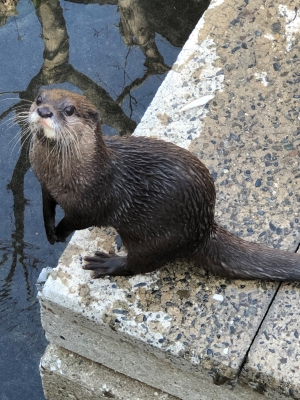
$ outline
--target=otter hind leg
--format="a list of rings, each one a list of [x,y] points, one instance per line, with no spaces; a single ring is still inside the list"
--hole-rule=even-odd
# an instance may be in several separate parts
[[[122,257],[114,255],[109,255],[103,252],[96,252],[94,256],[87,256],[83,259],[88,262],[83,267],[83,269],[88,270],[93,270],[92,278],[98,278],[108,275],[113,276],[129,276],[134,274],[126,268],[127,264],[126,257]]]

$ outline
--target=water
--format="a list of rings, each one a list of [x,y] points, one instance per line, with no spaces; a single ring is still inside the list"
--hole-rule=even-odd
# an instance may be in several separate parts
[[[174,62],[181,48],[209,2],[193,0],[143,1],[104,0],[94,1],[37,1],[22,0],[18,2],[7,0],[4,4],[0,2],[0,190],[1,195],[0,224],[0,400],[39,400],[44,399],[38,368],[40,358],[47,344],[41,325],[35,283],[41,269],[47,266],[54,267],[66,244],[56,244],[52,247],[46,240],[43,224],[40,187],[30,167],[26,144],[20,148],[20,126],[14,123],[16,110],[33,100],[41,86],[63,87],[87,95],[101,111],[104,134],[131,134],[138,123],[170,67]]]

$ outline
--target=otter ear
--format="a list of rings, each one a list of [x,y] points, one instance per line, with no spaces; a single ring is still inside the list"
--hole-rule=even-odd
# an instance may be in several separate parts
[[[89,110],[88,112],[90,120],[91,118],[94,123],[95,121],[95,123],[100,121],[100,115],[98,111],[96,110]]]

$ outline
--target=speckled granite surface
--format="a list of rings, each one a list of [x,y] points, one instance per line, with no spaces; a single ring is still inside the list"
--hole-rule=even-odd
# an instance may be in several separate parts
[[[203,398],[212,399],[236,384],[235,378],[239,377],[239,384],[226,398],[240,398],[240,383],[245,390],[252,388],[257,399],[262,394],[280,399],[283,395],[299,399],[300,376],[298,369],[298,320],[297,303],[300,293],[297,285],[283,284],[276,295],[278,285],[262,282],[233,282],[205,276],[186,264],[172,265],[154,273],[132,278],[110,278],[91,281],[89,272],[81,269],[83,255],[99,249],[109,250],[116,247],[114,231],[93,229],[76,233],[62,258],[59,266],[49,277],[40,297],[43,323],[49,340],[125,374],[183,399],[198,399],[201,389],[205,394]],[[300,169],[299,156],[300,122],[299,56],[300,18],[295,1],[219,0],[212,4],[186,44],[173,69],[165,80],[135,133],[163,138],[189,149],[204,161],[215,179],[217,192],[216,217],[218,222],[240,236],[294,252],[299,242]],[[215,384],[225,384],[219,391]]]
[[[133,277],[110,277],[91,281],[89,272],[82,269],[82,256],[89,254],[100,248],[106,251],[116,248],[115,235],[112,229],[100,229],[95,228],[75,233],[57,268],[49,276],[40,296],[43,326],[48,340],[124,374],[184,399],[197,399],[197,394],[204,383],[207,387],[227,383],[230,388],[242,366],[247,351],[257,331],[276,289],[276,284],[261,282],[228,281],[215,278],[207,279],[202,271],[184,263],[169,265],[157,272]],[[179,378],[182,383],[179,388],[175,383]]]
[[[300,175],[299,152],[300,128],[300,92],[299,88],[300,78],[299,35],[300,17],[296,10],[297,2],[289,2],[259,1],[236,1],[230,20],[222,21],[222,9],[228,9],[225,1],[220,7],[220,24],[213,31],[214,38],[218,42],[216,63],[224,72],[224,92],[218,92],[213,100],[209,104],[209,113],[205,120],[205,127],[199,140],[195,140],[189,148],[205,162],[216,180],[218,192],[217,197],[217,219],[231,231],[255,241],[263,242],[274,247],[295,251],[299,243],[300,223],[299,213],[300,199]],[[293,40],[288,31],[292,23],[298,31]]]
[[[243,383],[268,397],[273,397],[279,394],[283,394],[293,399],[300,399],[300,348],[299,344],[300,326],[300,312],[299,308],[300,296],[300,283],[284,283],[281,287],[269,311],[267,316],[260,329],[250,350],[247,363],[244,366],[240,378],[240,382]]]

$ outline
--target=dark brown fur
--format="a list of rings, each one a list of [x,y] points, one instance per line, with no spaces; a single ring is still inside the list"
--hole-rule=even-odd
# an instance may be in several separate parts
[[[233,278],[281,280],[300,280],[300,258],[297,254],[272,249],[240,239],[219,226],[214,220],[215,190],[212,178],[204,164],[189,152],[171,143],[143,137],[119,138],[102,138],[98,112],[85,97],[61,90],[41,91],[38,103],[34,102],[30,111],[30,116],[40,113],[44,123],[47,118],[56,121],[55,129],[61,128],[60,136],[56,133],[54,138],[47,138],[39,122],[30,123],[32,133],[31,164],[42,186],[44,219],[47,236],[51,244],[57,241],[64,241],[71,232],[91,226],[113,226],[119,233],[128,252],[127,258],[98,253],[93,257],[86,257],[88,263],[84,268],[94,270],[94,277],[106,275],[128,275],[150,272],[177,258],[190,257],[208,267],[213,274]],[[55,228],[55,207],[57,203],[64,209],[65,216]],[[75,109],[71,117],[64,114],[71,104]]]

